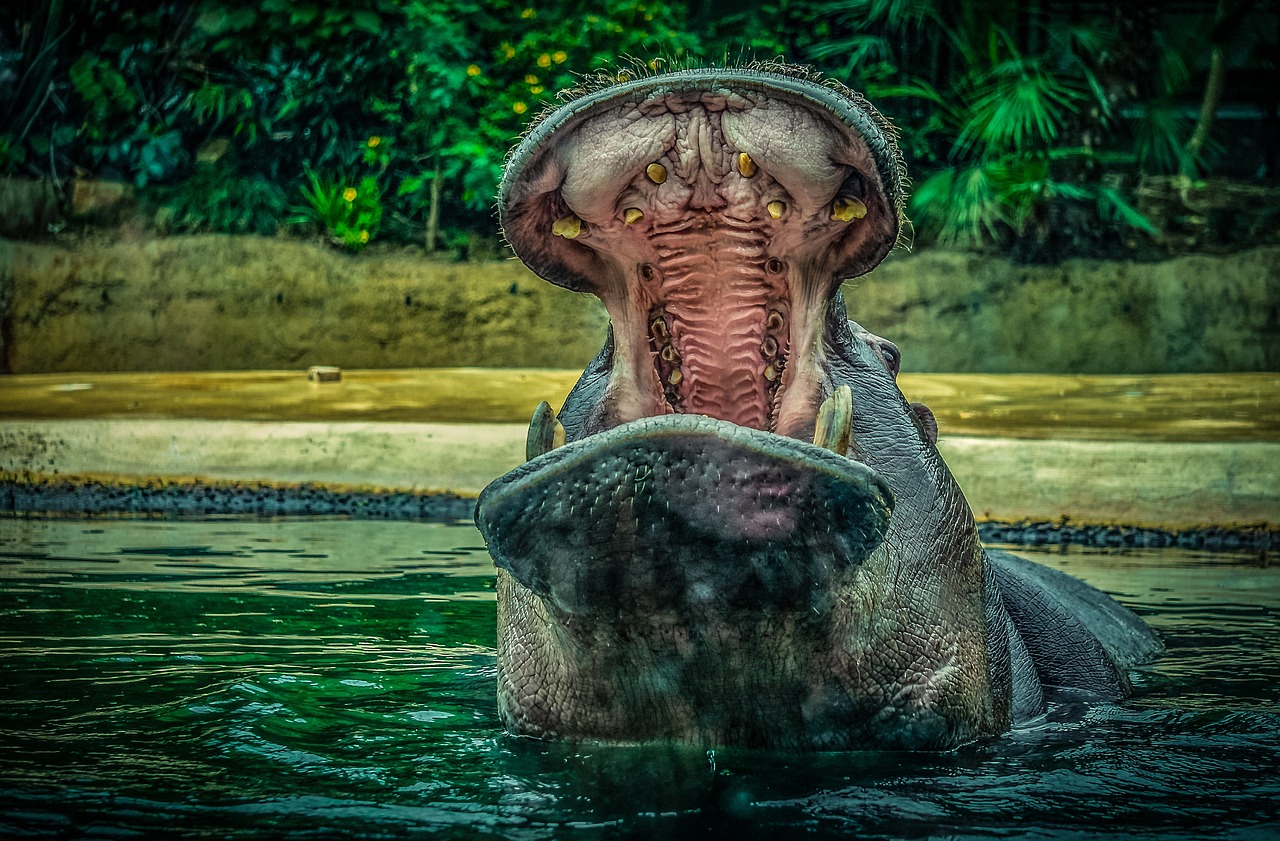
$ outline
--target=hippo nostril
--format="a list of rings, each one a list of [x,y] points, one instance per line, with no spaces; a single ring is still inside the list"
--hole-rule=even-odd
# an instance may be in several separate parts
[[[765,267],[766,271],[771,274],[781,274],[785,269],[785,264],[780,260],[776,258],[771,258],[766,262]]]

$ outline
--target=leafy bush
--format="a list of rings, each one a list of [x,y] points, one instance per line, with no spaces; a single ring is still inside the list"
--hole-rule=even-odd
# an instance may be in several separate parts
[[[313,171],[307,170],[307,183],[301,190],[306,203],[290,221],[295,222],[316,222],[328,234],[332,242],[358,253],[376,236],[382,219],[382,190],[375,178],[366,175],[354,186],[349,182],[324,180]]]
[[[353,0],[343,5],[310,0],[55,0],[0,12],[0,174],[47,176],[59,181],[74,173],[130,180],[170,230],[275,231],[294,195],[305,197],[294,213],[316,223],[341,247],[358,248],[379,235],[435,248],[493,233],[492,204],[506,153],[535,115],[584,74],[627,67],[636,58],[678,66],[776,58],[807,59],[880,100],[902,125],[904,149],[920,182],[911,209],[923,237],[971,246],[1059,236],[1061,214],[1088,209],[1089,225],[1148,227],[1127,199],[1140,172],[1186,172],[1210,161],[1211,142],[1188,153],[1189,121],[1181,116],[1190,75],[1187,44],[1162,32],[1141,39],[1052,11],[1031,15],[1009,0],[949,3],[938,0],[794,0],[726,5],[658,0],[579,0],[535,5],[531,0]],[[204,153],[215,145],[227,149],[212,166]],[[1124,107],[1142,117],[1117,119]]]

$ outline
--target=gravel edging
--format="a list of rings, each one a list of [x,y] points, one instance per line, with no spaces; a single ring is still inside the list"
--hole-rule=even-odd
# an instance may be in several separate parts
[[[994,521],[978,522],[978,533],[983,542],[1029,547],[1061,546],[1165,548],[1170,547],[1214,551],[1261,550],[1280,549],[1280,531],[1263,525],[1229,526],[1213,526],[1175,530],[1122,525],[1077,525],[1044,521],[1011,523]]]
[[[250,516],[346,516],[369,519],[470,520],[474,514],[476,499],[452,494],[334,488],[307,484],[292,486],[251,483],[158,482],[133,484],[98,481],[41,480],[28,482],[0,479],[0,514],[47,514],[77,516],[124,515],[159,516],[243,515]],[[1026,547],[1060,546],[1178,548],[1215,551],[1280,549],[1280,531],[1265,525],[1214,526],[1176,530],[1120,525],[1084,525],[1062,521],[978,522],[979,536],[984,542]]]
[[[447,520],[472,519],[476,499],[445,493],[345,489],[306,484],[295,486],[248,483],[161,482],[132,484],[95,481],[42,480],[35,482],[0,481],[0,513],[53,514],[83,516],[110,515],[181,516],[197,515],[310,516],[349,516],[358,518]]]

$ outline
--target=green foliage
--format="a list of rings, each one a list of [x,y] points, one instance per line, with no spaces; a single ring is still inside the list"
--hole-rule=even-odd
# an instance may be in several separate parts
[[[908,151],[921,159],[927,173],[912,197],[909,212],[921,237],[963,247],[1008,243],[1012,238],[1030,235],[1042,242],[1051,237],[1055,209],[1070,203],[1095,205],[1098,219],[1152,232],[1152,225],[1113,187],[1101,187],[1106,164],[1117,159],[1099,153],[1098,144],[1112,133],[1113,102],[1097,72],[1116,46],[1115,33],[1098,21],[1074,21],[1065,26],[1048,26],[1045,18],[1018,17],[1016,4],[1001,0],[965,4],[963,9],[939,0],[844,0],[838,7],[856,34],[827,42],[816,53],[884,57],[887,43],[916,44],[915,52],[894,54],[888,63],[924,72],[887,71],[876,65],[862,81],[869,95],[895,108],[894,99],[920,103],[924,117],[904,131],[918,140]],[[856,27],[878,26],[888,41],[872,40]],[[1039,45],[1033,52],[1021,47],[1013,32],[1023,31],[1022,41]]]
[[[493,233],[492,205],[506,153],[539,112],[556,104],[556,91],[577,86],[583,74],[634,72],[642,61],[654,67],[783,58],[808,62],[866,92],[901,124],[903,148],[919,184],[909,210],[923,238],[970,246],[1007,243],[1020,234],[1049,235],[1061,207],[1087,208],[1103,223],[1150,230],[1128,197],[1138,173],[1186,172],[1207,162],[1187,159],[1190,120],[1185,117],[1196,39],[1126,37],[1111,26],[1008,0],[750,0],[744,3],[661,0],[358,0],[337,4],[313,0],[48,0],[0,16],[0,174],[67,177],[73,172],[132,181],[167,229],[269,233],[288,215],[289,197],[305,197],[292,218],[304,217],[342,247],[357,249],[376,237],[450,244]],[[211,163],[204,151],[214,146],[227,150]]]
[[[315,222],[327,233],[333,243],[358,253],[376,236],[382,220],[382,190],[375,177],[365,176],[355,185],[343,180],[327,181],[313,171],[307,170],[307,183],[300,189],[306,204],[291,218],[291,222]]]
[[[283,188],[260,175],[240,176],[229,166],[198,166],[191,177],[171,187],[165,187],[154,192],[151,197],[157,211],[157,220],[162,230],[173,232],[220,232],[267,235],[275,234],[289,205]]]

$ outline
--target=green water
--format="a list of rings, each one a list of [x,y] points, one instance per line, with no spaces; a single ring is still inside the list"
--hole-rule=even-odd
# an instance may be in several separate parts
[[[1044,719],[999,739],[948,754],[851,753],[804,756],[688,748],[550,744],[503,736],[494,709],[494,606],[490,563],[471,525],[297,519],[188,521],[0,519],[0,837],[66,838],[461,837],[473,838],[752,837],[962,838],[1274,838],[1280,830],[1280,569],[1254,556],[1201,555],[1171,550],[1033,555],[1117,594],[1156,625],[1170,650],[1154,668],[1136,674],[1137,696],[1121,705],[1060,700]]]

